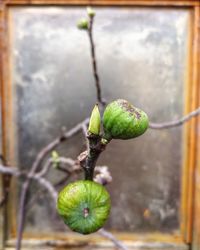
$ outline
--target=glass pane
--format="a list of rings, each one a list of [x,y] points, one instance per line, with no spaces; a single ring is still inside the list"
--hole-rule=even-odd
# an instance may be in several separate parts
[[[14,91],[14,100],[16,116],[16,163],[28,169],[40,149],[61,133],[61,127],[64,126],[69,129],[89,115],[96,100],[94,83],[92,71],[88,38],[86,32],[77,30],[76,26],[77,20],[85,15],[85,8],[66,7],[56,8],[50,7],[34,8],[12,8],[10,14],[12,25],[11,41],[12,45],[11,57],[12,61],[12,80]],[[180,9],[126,8],[113,8],[98,8],[94,26],[94,36],[99,70],[101,79],[103,95],[105,99],[110,101],[116,98],[126,99],[147,112],[152,122],[159,122],[172,120],[182,116],[184,103],[184,76],[186,70],[189,11]],[[175,128],[170,130],[157,131],[149,129],[146,134],[136,139],[128,141],[112,141],[99,160],[98,165],[108,165],[114,180],[108,187],[112,200],[112,210],[106,228],[122,231],[145,232],[159,231],[170,232],[179,228],[180,190],[183,139],[181,128]],[[59,230],[67,230],[56,214],[54,207],[49,198],[34,184],[32,190],[32,195],[38,193],[38,198],[29,206],[27,231],[45,230],[45,232]],[[59,151],[65,156],[76,158],[78,154],[84,150],[84,137],[80,134],[60,146]],[[52,169],[48,176],[54,182],[62,176]]]

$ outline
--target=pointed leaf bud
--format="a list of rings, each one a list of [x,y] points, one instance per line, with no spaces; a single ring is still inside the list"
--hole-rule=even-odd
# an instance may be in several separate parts
[[[82,30],[87,30],[88,28],[88,20],[84,18],[82,19],[80,19],[77,24],[77,27]]]
[[[98,104],[96,104],[93,109],[92,113],[91,114],[89,125],[88,131],[93,134],[98,135],[99,135],[100,131],[100,127],[101,121],[100,113],[99,111]]]
[[[91,7],[87,7],[87,13],[89,17],[94,17],[96,13],[95,12]]]

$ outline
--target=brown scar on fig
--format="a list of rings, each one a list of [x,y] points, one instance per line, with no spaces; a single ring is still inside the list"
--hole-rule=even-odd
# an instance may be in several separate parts
[[[132,116],[134,112],[134,115],[135,113],[137,119],[140,119],[141,118],[141,114],[135,109],[137,108],[135,108],[129,103],[125,100],[119,100],[118,102],[121,107],[126,111],[128,111],[130,116]]]

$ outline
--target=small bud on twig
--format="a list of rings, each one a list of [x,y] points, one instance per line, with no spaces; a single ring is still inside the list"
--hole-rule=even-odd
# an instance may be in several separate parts
[[[59,155],[57,152],[57,151],[53,150],[55,151],[52,151],[51,155],[54,169],[55,168],[57,168],[60,162]]]
[[[99,135],[100,131],[100,127],[101,121],[100,113],[99,111],[98,104],[96,104],[93,109],[92,113],[91,114],[89,125],[88,131],[92,134]]]
[[[96,13],[95,12],[91,7],[87,7],[87,13],[89,17],[94,17]]]
[[[88,24],[88,20],[84,18],[82,19],[80,19],[77,24],[77,27],[82,30],[88,30],[89,25]]]

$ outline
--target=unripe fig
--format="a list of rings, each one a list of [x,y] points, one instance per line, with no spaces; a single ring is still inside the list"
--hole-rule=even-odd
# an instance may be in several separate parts
[[[108,140],[115,139],[129,139],[134,138],[141,135],[147,130],[148,126],[148,117],[145,112],[135,107],[127,101],[122,99],[118,99],[110,103],[106,108],[103,115],[103,124],[105,135],[104,137]]]
[[[82,18],[82,19],[78,21],[77,26],[78,28],[83,30],[87,30],[89,25],[88,22],[88,20],[84,18]]]
[[[63,219],[65,223],[74,231],[83,234],[89,234],[95,232],[103,226],[107,219],[109,215],[111,205],[110,204],[110,195],[103,186],[95,182],[87,180],[80,180],[82,181],[77,181],[68,185],[62,189],[58,196],[57,205],[57,210],[59,214]]]
[[[100,131],[101,119],[99,110],[98,105],[99,104],[96,104],[93,109],[92,113],[91,114],[89,125],[88,131],[93,134],[98,135],[99,135]]]

